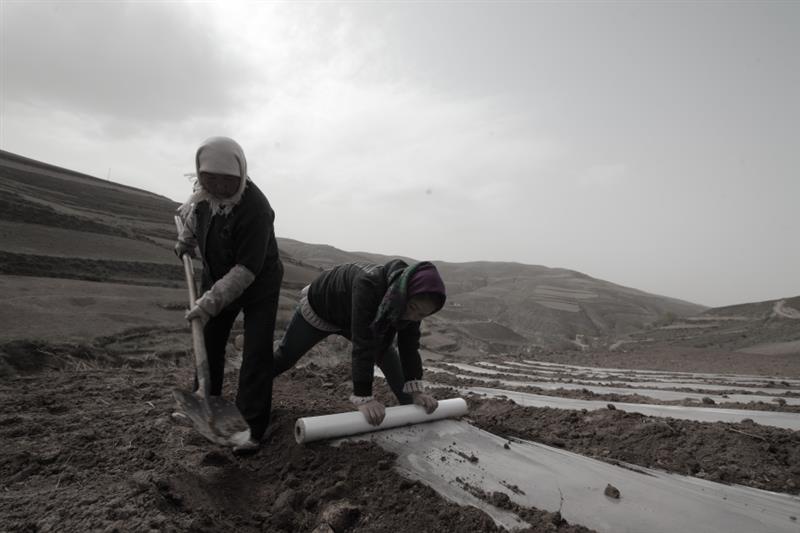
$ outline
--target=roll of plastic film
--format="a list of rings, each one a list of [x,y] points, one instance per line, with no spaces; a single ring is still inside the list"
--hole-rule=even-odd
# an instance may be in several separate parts
[[[315,441],[342,437],[420,423],[429,422],[442,419],[460,417],[467,413],[468,409],[466,401],[462,398],[439,400],[437,409],[429,415],[421,406],[413,405],[406,405],[387,408],[385,418],[379,426],[369,424],[363,414],[358,411],[311,417],[305,417],[297,420],[295,426],[295,437],[297,442],[301,444]]]

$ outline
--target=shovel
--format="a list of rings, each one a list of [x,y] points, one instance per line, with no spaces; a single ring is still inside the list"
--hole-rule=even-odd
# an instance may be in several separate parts
[[[174,389],[173,394],[180,411],[186,415],[198,432],[213,443],[227,445],[232,434],[249,428],[234,404],[225,400],[220,396],[209,396],[210,376],[202,323],[200,319],[191,320],[193,348],[198,388],[196,392]],[[189,295],[189,309],[195,305],[196,291],[192,261],[188,254],[184,254],[182,258]],[[179,236],[183,229],[183,222],[179,216],[174,217]]]

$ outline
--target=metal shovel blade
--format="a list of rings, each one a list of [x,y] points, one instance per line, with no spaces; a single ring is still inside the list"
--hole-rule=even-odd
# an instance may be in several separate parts
[[[229,439],[235,433],[249,428],[247,424],[234,404],[218,396],[209,396],[207,400],[197,394],[178,389],[174,389],[173,395],[177,403],[178,409],[187,416],[196,430],[211,442],[223,445],[229,444]]]

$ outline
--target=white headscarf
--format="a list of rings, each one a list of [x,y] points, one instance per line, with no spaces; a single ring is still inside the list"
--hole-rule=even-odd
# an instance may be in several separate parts
[[[201,144],[196,153],[196,167],[198,178],[201,172],[240,176],[241,182],[238,190],[232,197],[221,200],[215,197],[203,188],[199,180],[195,181],[193,193],[179,208],[180,213],[185,219],[198,202],[206,201],[210,204],[212,215],[228,215],[241,199],[247,186],[248,179],[246,158],[240,145],[232,139],[227,137],[211,137]]]

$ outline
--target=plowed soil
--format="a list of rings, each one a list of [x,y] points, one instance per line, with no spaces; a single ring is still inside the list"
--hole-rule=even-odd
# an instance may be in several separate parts
[[[350,392],[348,363],[325,368],[312,365],[289,372],[276,381],[273,414],[274,432],[258,453],[248,457],[234,456],[229,450],[208,443],[191,428],[173,420],[172,388],[187,386],[192,376],[185,359],[175,353],[128,356],[94,347],[17,343],[0,347],[6,365],[0,391],[0,531],[337,531],[436,532],[499,531],[490,517],[479,510],[450,503],[425,486],[405,479],[393,470],[394,457],[371,443],[347,443],[337,448],[321,442],[303,446],[296,444],[291,430],[297,417],[351,410],[346,400]],[[514,509],[538,531],[589,531],[564,522],[558,514],[529,509]],[[230,368],[225,395],[232,397],[237,370]],[[378,394],[391,405],[386,389],[379,385]],[[486,496],[503,503],[509,499],[498,493]],[[153,335],[175,335],[167,331],[154,331]]]

